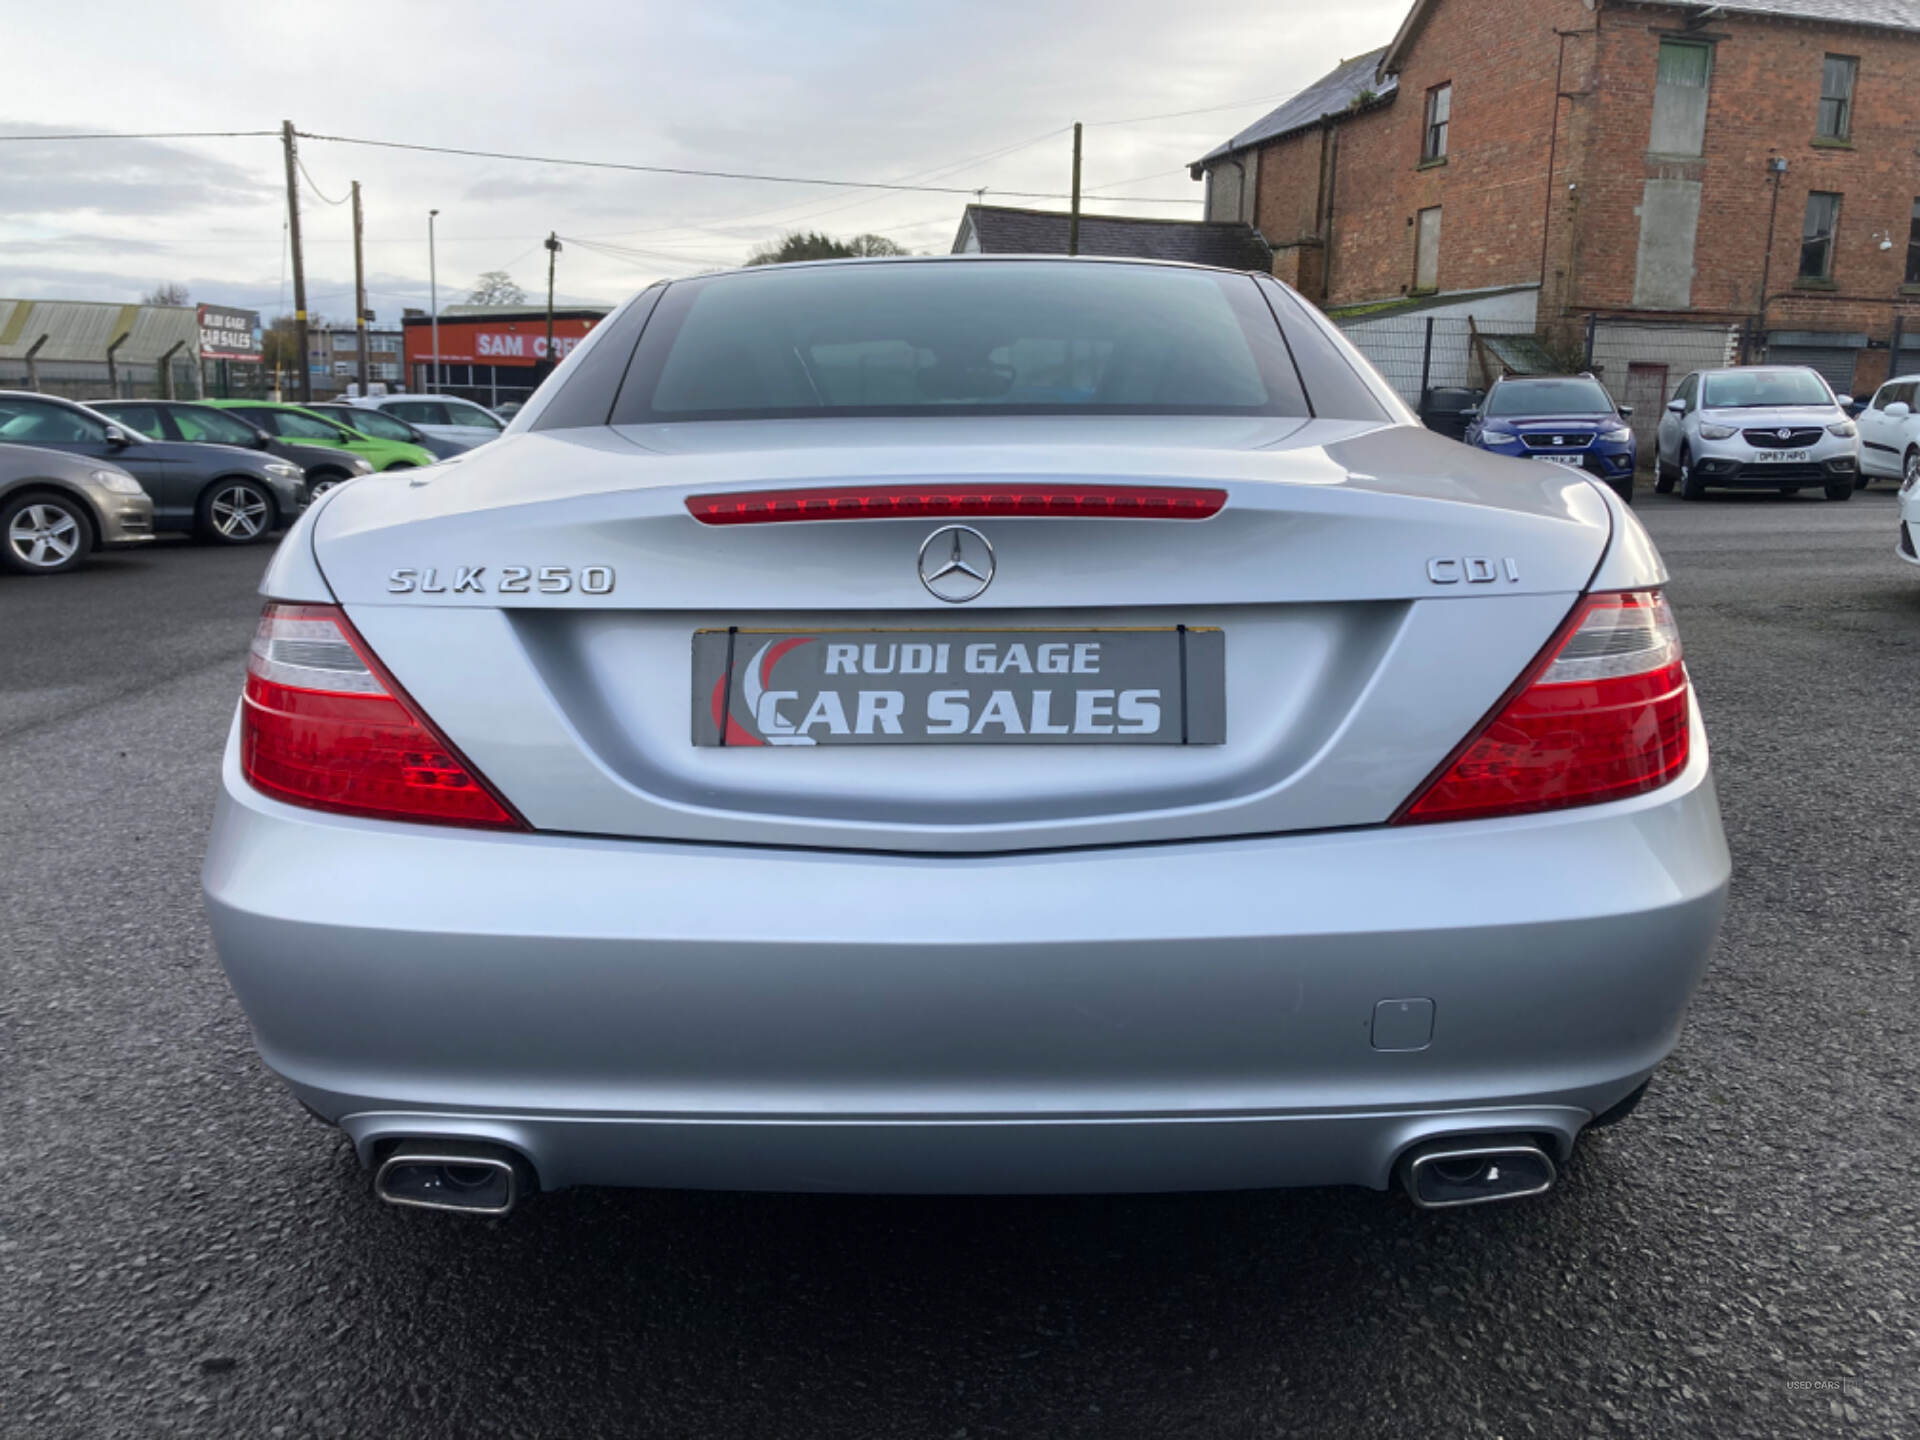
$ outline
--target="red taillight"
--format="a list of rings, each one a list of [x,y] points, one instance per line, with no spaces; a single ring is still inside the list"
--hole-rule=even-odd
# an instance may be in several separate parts
[[[1672,780],[1686,764],[1690,745],[1689,690],[1678,635],[1664,597],[1654,590],[1594,595],[1584,600],[1525,676],[1514,694],[1443,766],[1434,780],[1395,818],[1401,823],[1478,818],[1548,810],[1618,799],[1648,791]]]
[[[720,525],[819,520],[956,517],[1091,517],[1161,519],[1205,519],[1218,513],[1226,502],[1225,490],[1159,486],[965,482],[785,489],[690,496],[685,503],[695,518],[705,524]]]
[[[381,819],[496,828],[525,828],[524,823],[435,729],[369,651],[337,607],[267,604],[249,655],[241,722],[241,765],[248,782],[274,799],[314,808]]]

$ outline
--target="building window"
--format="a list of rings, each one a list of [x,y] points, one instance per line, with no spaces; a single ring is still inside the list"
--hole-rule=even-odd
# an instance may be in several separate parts
[[[1661,154],[1694,156],[1702,154],[1712,49],[1709,45],[1691,42],[1664,40],[1659,45],[1650,150]]]
[[[1427,95],[1426,118],[1422,155],[1423,162],[1444,158],[1447,154],[1451,84],[1447,83],[1432,88]]]
[[[1414,289],[1419,292],[1437,291],[1438,246],[1440,237],[1441,207],[1431,207],[1418,211],[1416,223],[1416,244]]]
[[[1850,135],[1852,100],[1858,61],[1853,57],[1829,55],[1824,59],[1816,138],[1845,141]]]
[[[1910,218],[1910,226],[1905,273],[1905,285],[1920,285],[1920,198],[1913,202]]]
[[[1832,273],[1833,243],[1841,195],[1829,192],[1809,192],[1805,215],[1799,274],[1802,279],[1828,279]]]

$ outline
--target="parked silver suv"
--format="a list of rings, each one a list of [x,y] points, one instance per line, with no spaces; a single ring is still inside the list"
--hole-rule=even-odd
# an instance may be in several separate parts
[[[1836,397],[1822,376],[1808,367],[1744,367],[1697,371],[1682,380],[1658,426],[1655,489],[1665,494],[1678,484],[1683,499],[1698,499],[1710,488],[1768,488],[1790,493],[1809,486],[1821,486],[1829,500],[1846,500],[1854,491],[1858,474],[1858,430],[1843,408],[1852,397]]]

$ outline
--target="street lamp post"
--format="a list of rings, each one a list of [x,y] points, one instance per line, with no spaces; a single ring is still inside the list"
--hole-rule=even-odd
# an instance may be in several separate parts
[[[429,393],[438,393],[440,386],[440,354],[438,333],[437,284],[437,265],[434,235],[434,222],[438,209],[430,209],[429,214],[431,341],[432,352],[429,385]]]

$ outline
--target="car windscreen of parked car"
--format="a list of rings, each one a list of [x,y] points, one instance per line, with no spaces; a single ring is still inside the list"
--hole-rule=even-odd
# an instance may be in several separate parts
[[[309,439],[343,442],[354,440],[355,435],[344,427],[319,417],[288,410],[265,410],[258,412],[277,434],[287,439]]]
[[[1703,408],[1756,408],[1803,405],[1831,406],[1835,401],[1818,375],[1809,370],[1761,370],[1756,369],[1710,373],[1704,379]]]
[[[106,439],[106,426],[83,412],[60,405],[24,402],[0,405],[0,437],[10,442],[29,444],[68,444],[100,441]]]
[[[1253,282],[1245,276],[1162,267],[987,261],[955,266],[893,262],[733,274],[673,286],[649,326],[613,416],[616,424],[717,419],[974,414],[1169,414],[1304,415],[1311,413],[1274,317]]]
[[[415,443],[418,437],[410,426],[373,408],[342,407],[331,410],[339,422],[366,435],[407,443]]]
[[[183,440],[241,446],[252,446],[261,432],[247,423],[219,410],[201,407],[179,407],[173,411],[174,422]]]
[[[1610,414],[1614,405],[1603,388],[1593,380],[1568,378],[1504,382],[1494,387],[1486,402],[1488,417],[1539,415],[1581,415]]]

